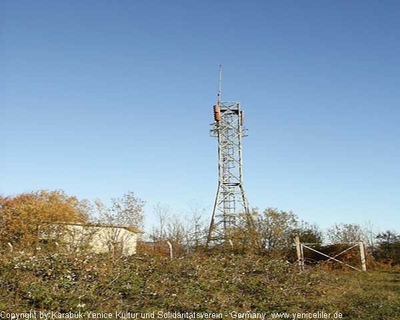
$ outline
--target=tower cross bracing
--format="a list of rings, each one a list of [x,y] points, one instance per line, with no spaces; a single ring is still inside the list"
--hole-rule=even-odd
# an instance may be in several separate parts
[[[207,245],[222,244],[228,242],[232,243],[230,237],[232,231],[239,226],[243,226],[243,222],[249,218],[249,208],[247,199],[243,184],[242,142],[246,130],[243,128],[244,114],[240,107],[240,102],[234,101],[220,101],[221,93],[221,68],[220,71],[220,88],[218,96],[218,102],[214,107],[214,122],[210,131],[212,137],[216,137],[218,142],[218,186],[207,241]]]

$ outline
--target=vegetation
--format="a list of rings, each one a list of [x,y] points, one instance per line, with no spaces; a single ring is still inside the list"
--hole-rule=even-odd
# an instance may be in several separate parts
[[[243,312],[250,311],[271,314],[275,312],[314,312],[323,311],[329,313],[340,312],[345,319],[395,319],[400,313],[400,270],[396,268],[365,273],[353,271],[335,271],[320,267],[312,267],[301,273],[295,265],[283,260],[271,259],[264,255],[203,253],[198,252],[172,260],[155,255],[139,254],[133,257],[114,260],[109,256],[51,254],[47,255],[2,257],[0,264],[0,310],[12,312],[21,312],[26,310],[72,312],[109,312],[124,311],[149,313],[161,311],[182,312],[220,312],[227,315],[232,311]]]
[[[303,243],[312,243],[321,251],[333,256],[344,248],[338,243],[328,245],[324,242],[323,233],[317,226],[300,221],[294,213],[268,208],[261,213],[253,210],[253,223],[244,225],[231,233],[234,246],[226,250],[204,247],[206,227],[197,208],[185,222],[170,213],[167,207],[158,205],[159,225],[154,228],[147,241],[140,242],[137,255],[128,257],[113,254],[93,254],[89,248],[72,253],[59,246],[36,250],[41,244],[42,226],[50,226],[54,223],[67,222],[121,224],[142,227],[144,219],[144,202],[131,193],[112,200],[109,208],[99,201],[94,204],[71,197],[60,191],[40,191],[9,197],[0,197],[0,311],[9,312],[43,311],[66,312],[139,312],[150,315],[154,312],[219,312],[226,318],[231,318],[231,312],[258,312],[270,317],[275,313],[340,313],[344,319],[397,319],[400,312],[400,235],[392,230],[374,235],[375,242],[367,248],[368,272],[356,272],[310,252],[307,256],[316,263],[300,271],[293,246],[293,237],[297,235]],[[338,224],[327,231],[328,238],[337,241],[358,241],[364,230],[358,225]],[[357,263],[358,253],[349,251],[341,259],[350,263]],[[157,250],[168,242],[172,246],[175,256],[171,259],[168,248]]]
[[[125,194],[120,198],[111,198],[111,204],[108,208],[100,199],[95,199],[95,209],[97,217],[97,222],[112,225],[124,225],[133,226],[140,229],[144,228],[144,214],[143,209],[145,202],[137,197],[135,196],[133,192],[129,192]]]
[[[42,190],[34,192],[21,194],[14,197],[0,197],[0,244],[3,249],[9,245],[14,249],[18,249],[31,250],[37,248],[40,240],[40,234],[46,232],[46,228],[53,228],[55,223],[64,222],[84,222],[88,221],[90,214],[90,204],[86,200],[80,201],[75,197],[68,196],[63,191],[51,191]]]

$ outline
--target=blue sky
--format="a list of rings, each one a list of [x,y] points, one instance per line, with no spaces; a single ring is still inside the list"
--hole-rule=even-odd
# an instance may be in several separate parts
[[[205,220],[209,221],[217,185],[217,141],[209,137],[209,125],[213,120],[212,107],[216,100],[219,64],[223,64],[223,99],[242,102],[249,136],[243,141],[244,183],[251,207],[291,210],[302,219],[325,228],[337,223],[363,223],[370,221],[381,230],[392,229],[400,231],[400,150],[400,89],[400,3],[396,1],[156,1],[7,1],[1,1],[1,74],[1,126],[0,193],[8,196],[39,189],[61,189],[80,198],[107,200],[131,191],[147,202],[148,224],[152,224],[152,207],[158,202],[170,206],[172,211],[184,216],[192,202],[205,209]]]

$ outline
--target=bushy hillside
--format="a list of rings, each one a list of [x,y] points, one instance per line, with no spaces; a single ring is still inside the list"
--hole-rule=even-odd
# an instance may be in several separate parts
[[[137,312],[148,313],[164,311],[179,312],[221,312],[227,319],[232,316],[231,312],[259,312],[270,316],[275,312],[312,312],[341,313],[344,319],[400,319],[400,272],[393,269],[389,271],[374,271],[367,273],[353,271],[331,270],[315,267],[299,273],[297,265],[283,260],[269,258],[263,255],[249,254],[245,255],[202,252],[171,260],[163,257],[147,255],[138,255],[133,257],[116,259],[109,255],[97,256],[86,254],[77,255],[53,254],[2,256],[0,268],[0,310],[7,312],[45,311],[76,312]]]

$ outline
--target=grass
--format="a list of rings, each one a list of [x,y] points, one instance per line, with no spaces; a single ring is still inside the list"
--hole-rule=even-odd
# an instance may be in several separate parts
[[[185,257],[172,260],[158,256],[140,255],[129,258],[113,259],[109,256],[93,256],[86,254],[79,256],[57,254],[28,257],[24,256],[2,257],[0,261],[0,311],[9,312],[43,311],[76,312],[134,312],[149,313],[162,311],[181,312],[220,312],[229,318],[230,312],[257,312],[269,315],[275,312],[300,313],[324,312],[333,314],[338,311],[344,319],[400,319],[400,270],[394,268],[373,270],[366,273],[349,270],[330,270],[326,267],[310,267],[301,273],[296,266],[284,260],[274,259],[261,255],[213,254],[197,253]]]
[[[343,311],[344,315],[350,319],[400,319],[400,270],[375,270],[367,273],[344,274],[341,278],[341,285],[336,295],[331,294],[331,304],[337,304]]]

